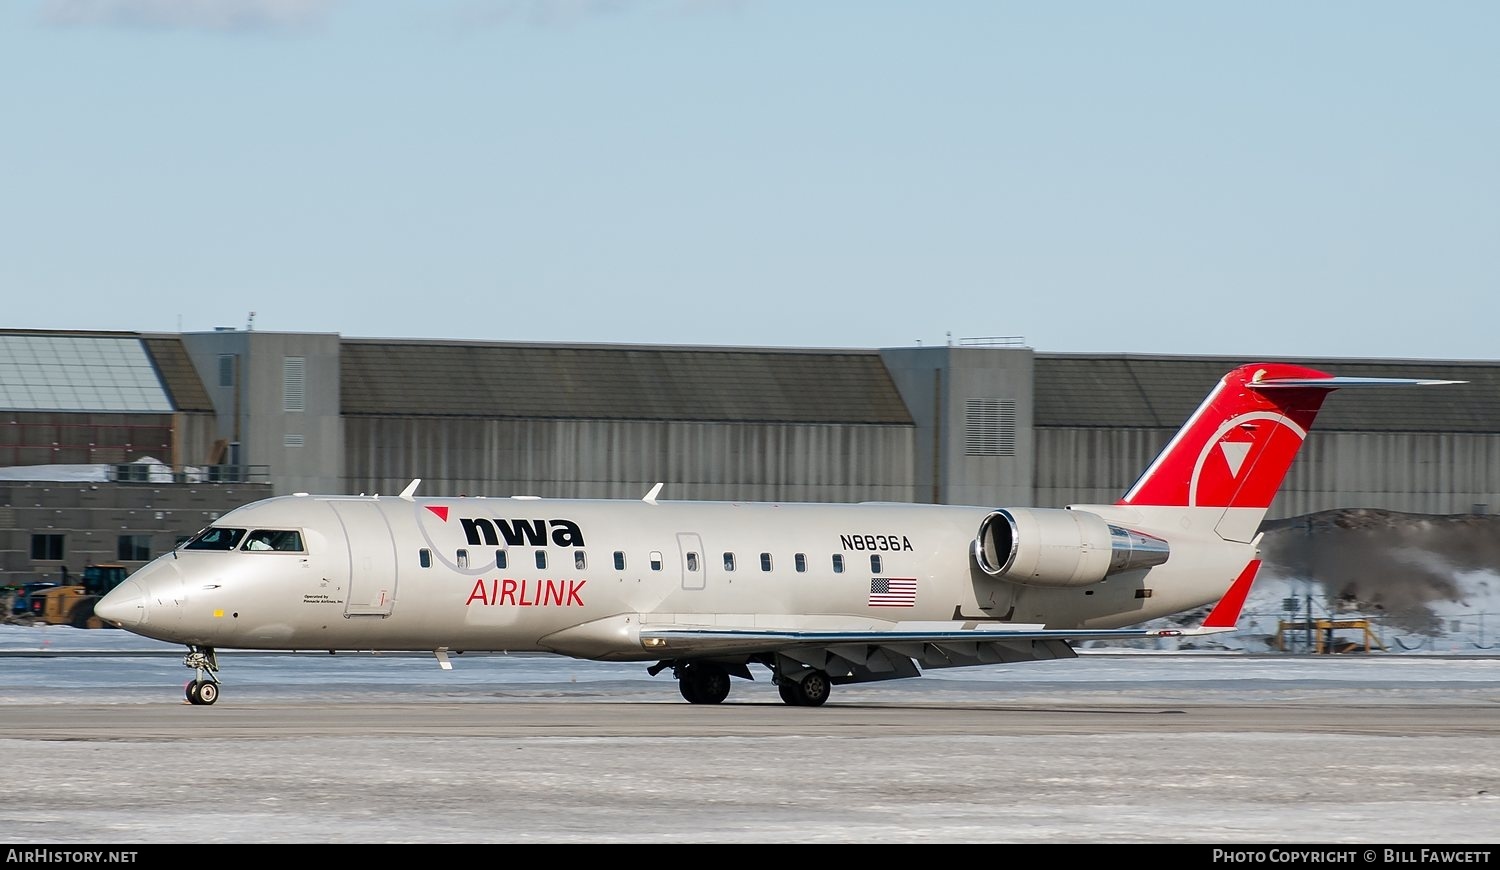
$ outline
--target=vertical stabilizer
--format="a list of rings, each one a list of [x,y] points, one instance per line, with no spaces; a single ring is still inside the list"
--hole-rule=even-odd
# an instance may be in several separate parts
[[[1446,380],[1333,376],[1313,369],[1282,363],[1259,363],[1240,366],[1226,375],[1118,503],[1137,507],[1172,506],[1220,512],[1215,529],[1224,540],[1250,542],[1285,477],[1327,395],[1335,389],[1465,383]]]
[[[1288,364],[1262,363],[1242,366],[1226,374],[1172,440],[1119,502],[1123,505],[1192,507],[1220,512],[1217,526],[1220,536],[1228,540],[1248,542],[1259,527],[1328,393],[1339,385],[1336,378],[1316,370]]]

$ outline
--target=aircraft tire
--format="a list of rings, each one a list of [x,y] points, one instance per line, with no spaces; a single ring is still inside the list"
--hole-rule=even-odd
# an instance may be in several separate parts
[[[712,663],[684,664],[679,676],[679,689],[683,697],[691,703],[717,704],[722,702],[728,696],[730,689],[730,678],[728,672],[721,666]]]
[[[820,706],[826,702],[831,692],[831,684],[826,674],[818,670],[812,670],[801,681],[795,682],[788,680],[781,682],[778,687],[783,701],[792,705],[813,707]]]
[[[805,706],[820,706],[827,701],[831,693],[831,684],[827,675],[823,671],[813,670],[799,684],[799,692]]]
[[[218,698],[218,685],[212,681],[195,679],[188,683],[185,692],[188,702],[194,705],[212,705]]]
[[[729,673],[723,668],[714,664],[704,664],[697,667],[692,678],[697,684],[697,692],[700,703],[717,704],[723,702],[729,694],[731,686]]]

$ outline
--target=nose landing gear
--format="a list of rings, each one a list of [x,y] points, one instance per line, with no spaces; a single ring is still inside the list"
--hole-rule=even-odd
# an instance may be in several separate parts
[[[212,647],[189,646],[189,651],[184,660],[184,665],[195,670],[195,678],[186,683],[184,691],[188,703],[194,705],[213,705],[219,696],[219,684],[216,675],[218,668],[215,651]]]

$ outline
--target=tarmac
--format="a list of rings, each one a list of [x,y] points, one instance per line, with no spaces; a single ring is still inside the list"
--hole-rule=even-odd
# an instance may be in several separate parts
[[[646,677],[643,666],[595,663],[538,655],[459,657],[450,672],[421,656],[220,653],[224,693],[213,707],[186,704],[178,651],[19,647],[0,643],[0,750],[11,763],[0,793],[0,843],[70,847],[226,843],[746,843],[891,843],[1480,845],[1500,840],[1500,659],[1484,657],[1087,654],[1073,660],[965,669],[884,683],[838,686],[822,708],[787,707],[767,681],[739,682],[723,705],[688,705],[669,677]]]

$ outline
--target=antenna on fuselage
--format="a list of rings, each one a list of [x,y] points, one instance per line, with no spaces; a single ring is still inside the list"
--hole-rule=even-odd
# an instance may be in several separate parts
[[[649,504],[656,504],[656,497],[662,489],[664,484],[663,482],[657,482],[642,500]]]
[[[421,481],[420,477],[412,480],[410,484],[401,492],[399,497],[406,500],[412,500],[413,495]]]

